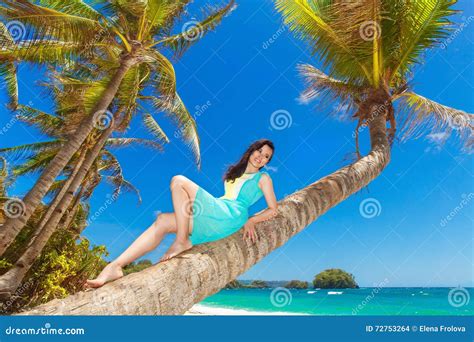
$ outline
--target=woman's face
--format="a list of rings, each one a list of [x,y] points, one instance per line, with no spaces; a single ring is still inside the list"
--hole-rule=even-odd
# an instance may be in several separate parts
[[[260,168],[267,164],[271,157],[273,152],[271,148],[267,145],[263,145],[262,147],[254,151],[251,155],[249,159],[249,163],[250,161],[255,167]]]

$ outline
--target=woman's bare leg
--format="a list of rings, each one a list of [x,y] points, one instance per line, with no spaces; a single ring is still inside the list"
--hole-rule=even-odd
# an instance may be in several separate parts
[[[160,213],[154,223],[135,240],[121,255],[105,267],[96,279],[92,280],[87,280],[86,284],[90,287],[99,287],[110,281],[117,279],[123,276],[122,268],[140,257],[156,248],[163,239],[166,234],[176,232],[176,219],[174,213]]]
[[[197,184],[196,184],[187,178],[181,175],[177,175],[172,178],[170,186],[172,194],[172,198],[174,210],[176,217],[176,239],[160,260],[161,261],[169,260],[171,258],[191,248],[192,244],[189,239],[190,229],[190,220],[192,217],[192,208],[198,188]]]

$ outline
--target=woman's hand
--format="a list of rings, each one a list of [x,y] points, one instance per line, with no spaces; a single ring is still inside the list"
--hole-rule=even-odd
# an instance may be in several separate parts
[[[255,230],[255,223],[251,220],[249,220],[245,223],[244,228],[243,238],[245,241],[248,237],[254,244],[257,240],[257,236]]]

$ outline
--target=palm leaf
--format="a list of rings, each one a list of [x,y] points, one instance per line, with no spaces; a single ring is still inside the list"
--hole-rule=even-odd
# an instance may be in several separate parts
[[[299,98],[302,103],[308,103],[313,100],[318,98],[318,111],[327,108],[333,107],[335,101],[339,101],[339,108],[346,108],[346,115],[350,115],[356,107],[356,103],[360,101],[365,94],[365,88],[332,78],[325,74],[323,72],[309,64],[298,64],[298,70],[300,74],[305,80],[306,88],[302,93]]]
[[[168,143],[170,142],[166,134],[165,133],[153,117],[153,116],[147,113],[143,115],[143,121],[148,130],[157,140],[161,142]]]
[[[290,0],[276,0],[276,8],[282,14],[285,24],[300,38],[306,41],[311,45],[313,54],[318,53],[322,61],[325,68],[329,68],[331,76],[344,80],[348,80],[352,83],[357,84],[361,84],[369,82],[373,77],[365,64],[366,58],[372,55],[372,49],[359,37],[356,39],[346,33],[347,29],[337,31],[334,26],[333,20],[344,15],[343,6],[346,2],[343,1],[335,3],[328,1]],[[353,31],[352,25],[349,31]],[[346,20],[346,27],[349,23]],[[366,46],[365,51],[362,47]]]
[[[178,94],[176,94],[173,100],[166,99],[155,97],[149,97],[155,110],[161,111],[177,125],[179,130],[179,135],[192,150],[198,168],[199,170],[201,161],[199,144],[200,144],[196,123],[188,111]]]
[[[173,1],[149,1],[147,5],[146,17],[147,21],[144,31],[151,35],[159,35],[162,31],[168,35],[174,23],[180,19],[184,12],[185,7],[193,0],[177,0]]]
[[[9,21],[20,21],[24,26],[24,37],[35,40],[41,40],[56,39],[61,41],[72,42],[87,44],[93,41],[95,42],[100,41],[104,30],[99,21],[85,16],[86,12],[79,2],[74,1],[67,6],[67,4],[59,5],[50,8],[34,4],[26,0],[4,0],[5,7],[0,7],[0,16]],[[89,11],[88,14],[93,13]]]
[[[54,148],[50,149],[46,149],[37,153],[33,153],[27,160],[19,165],[15,166],[13,170],[13,173],[16,177],[41,171],[48,165],[58,152],[58,148]]]
[[[37,63],[41,64],[45,63],[62,65],[71,61],[88,55],[91,52],[81,44],[67,42],[54,40],[40,41],[42,40],[26,40],[17,44],[13,49],[9,50],[0,51],[0,60],[10,59],[11,60],[19,60],[32,63]]]
[[[8,106],[12,109],[16,109],[18,105],[18,91],[17,68],[14,62],[7,62],[1,63],[0,61],[0,77],[2,77],[5,83],[8,99]]]
[[[473,123],[473,115],[438,103],[412,92],[405,92],[397,97],[401,102],[399,105],[400,112],[403,123],[401,131],[402,140],[412,137],[418,138],[428,130],[434,133],[439,132],[451,133],[453,130],[457,132],[462,141],[469,145],[472,143],[474,126]]]
[[[105,178],[106,180],[115,187],[114,197],[117,197],[122,191],[124,189],[129,192],[133,192],[137,195],[139,204],[142,201],[140,191],[128,181],[124,178],[123,174],[123,170],[117,158],[109,151],[104,149],[102,153],[105,157],[105,160],[102,160],[103,165],[101,170],[107,170],[113,173]]]
[[[133,144],[138,144],[156,149],[158,149],[160,152],[163,151],[163,146],[160,144],[154,141],[146,139],[136,138],[109,138],[106,143],[106,145],[111,147],[118,148],[125,147],[129,146]]]
[[[61,129],[64,124],[64,120],[61,118],[28,106],[22,105],[18,105],[18,113],[16,117],[21,121],[33,126],[37,127],[41,132],[47,135],[54,137],[61,137]]]
[[[399,41],[396,45],[396,51],[392,52],[395,57],[395,64],[390,66],[393,71],[391,79],[392,81],[397,78],[403,78],[408,69],[415,64],[421,62],[420,57],[424,51],[439,42],[449,34],[450,21],[447,18],[455,12],[451,7],[457,0],[424,0],[422,1],[411,1],[403,3],[403,11],[397,12],[398,16],[394,19],[398,24],[399,31],[396,37],[399,37]]]
[[[235,8],[235,1],[231,0],[227,5],[216,8],[209,8],[204,10],[206,18],[199,22],[195,21],[189,21],[182,26],[184,30],[180,33],[164,39],[159,42],[172,50],[177,58],[181,57],[186,50],[194,43],[203,37],[204,35],[213,30],[219,25],[225,16],[232,12]]]
[[[63,142],[59,140],[53,140],[51,141],[41,142],[21,145],[17,146],[4,148],[0,148],[0,153],[9,154],[14,159],[20,159],[25,158],[33,153],[37,153],[42,151],[60,147]]]
[[[155,50],[150,50],[146,55],[146,61],[153,69],[155,73],[153,83],[153,85],[158,91],[162,96],[173,98],[176,92],[176,77],[174,68],[171,62],[163,55],[159,52]]]

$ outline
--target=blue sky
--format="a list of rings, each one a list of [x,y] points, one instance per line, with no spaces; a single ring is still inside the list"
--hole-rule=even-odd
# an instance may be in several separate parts
[[[172,140],[163,154],[139,146],[116,151],[128,178],[141,192],[144,201],[139,207],[133,194],[126,194],[106,209],[83,233],[95,244],[105,244],[110,252],[110,258],[116,257],[152,222],[157,212],[173,212],[169,184],[173,175],[183,174],[217,197],[223,194],[222,175],[228,165],[236,161],[250,143],[259,138],[269,138],[276,144],[276,153],[269,166],[277,197],[281,199],[345,165],[349,154],[354,152],[354,122],[339,121],[311,105],[302,105],[296,99],[304,86],[296,71],[297,63],[313,63],[317,68],[321,64],[310,55],[306,45],[293,37],[284,26],[270,1],[239,1],[238,7],[217,29],[191,48],[175,65],[180,95],[196,119],[201,140],[202,168],[198,171],[186,146],[175,137],[176,128],[158,112],[155,117]],[[425,135],[416,140],[395,144],[391,163],[371,185],[331,210],[239,278],[276,280],[293,279],[313,280],[314,275],[327,268],[341,268],[353,274],[360,286],[371,286],[383,283],[387,286],[473,286],[473,210],[472,156],[462,152],[452,137],[443,146],[438,144],[440,135]],[[456,15],[453,20],[464,25],[444,49],[431,50],[425,57],[426,63],[415,70],[414,91],[438,102],[474,113],[473,86],[474,8],[468,0],[458,2],[457,8],[465,11]],[[11,114],[4,110],[0,118],[0,127],[8,127],[7,133],[0,135],[2,146],[45,140],[35,129],[19,123],[11,124]],[[40,93],[36,83],[41,74],[27,66],[21,66],[21,101],[49,111],[52,103]],[[91,215],[103,206],[110,196],[111,187],[100,185],[91,201]],[[283,130],[272,128],[270,117],[277,110],[288,111],[291,123]],[[379,203],[378,215],[372,218],[361,216],[360,205],[366,198]],[[34,177],[22,177],[10,191],[11,195],[22,196],[34,182]],[[148,137],[139,120],[135,119],[126,136]],[[156,261],[173,241],[170,235],[159,248],[145,257]],[[263,199],[250,209],[252,214],[266,207]],[[363,152],[368,148],[367,131],[361,135]],[[448,215],[452,219],[446,224],[441,223]]]

